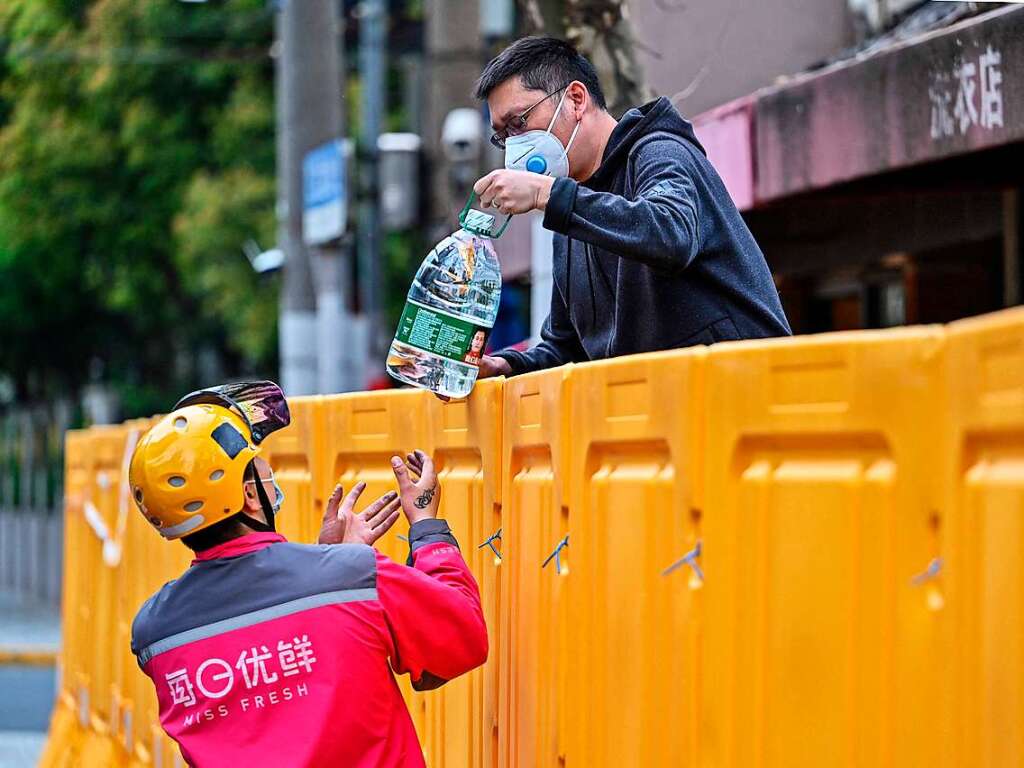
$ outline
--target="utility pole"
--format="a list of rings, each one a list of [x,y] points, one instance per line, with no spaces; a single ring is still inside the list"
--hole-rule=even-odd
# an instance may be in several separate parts
[[[338,246],[310,248],[303,243],[303,159],[308,151],[341,135],[343,123],[341,73],[342,50],[341,25],[337,0],[278,0],[276,93],[278,126],[278,191],[279,243],[286,255],[282,285],[279,335],[282,386],[288,395],[341,391],[345,386],[341,356],[348,286]]]
[[[383,353],[381,298],[381,230],[379,196],[379,156],[378,139],[382,131],[383,117],[386,105],[385,81],[386,7],[383,0],[363,0],[360,7],[359,65],[361,76],[361,133],[364,143],[361,170],[363,202],[359,228],[359,263],[361,279],[361,307],[368,327],[367,340],[368,362],[380,359]]]
[[[452,230],[455,217],[466,201],[469,189],[457,189],[452,183],[451,165],[441,151],[441,131],[446,115],[456,107],[481,108],[472,96],[472,88],[483,64],[483,52],[480,31],[480,0],[426,0],[424,7],[426,60],[426,115],[423,128],[424,147],[429,156],[432,177],[426,185],[430,201],[429,225],[427,229],[428,241],[434,242]]]

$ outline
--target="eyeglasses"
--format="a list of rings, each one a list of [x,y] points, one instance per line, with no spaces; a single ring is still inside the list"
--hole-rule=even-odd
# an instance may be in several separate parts
[[[273,485],[276,478],[272,474],[266,477],[257,474],[258,480],[250,478],[243,481],[243,485],[253,484],[260,483],[264,485],[269,484]]]
[[[566,89],[571,83],[571,81],[549,93],[518,115],[511,118],[505,128],[492,134],[490,141],[494,146],[500,149],[504,149],[507,137],[516,135],[525,129],[529,115],[534,109],[542,103],[556,94]]]

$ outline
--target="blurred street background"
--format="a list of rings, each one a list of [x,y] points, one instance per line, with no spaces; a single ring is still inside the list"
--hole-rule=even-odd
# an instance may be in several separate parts
[[[476,178],[503,163],[489,141],[489,115],[470,93],[481,67],[514,38],[534,32],[566,37],[595,61],[615,116],[658,95],[668,96],[690,120],[766,255],[795,334],[944,322],[1020,304],[1024,289],[1024,6],[1019,4],[892,0],[493,0],[0,0],[0,691],[0,766],[31,765],[42,743],[54,690],[61,585],[62,441],[65,430],[159,413],[192,388],[242,377],[276,379],[289,396],[391,387],[382,364],[411,279],[431,245],[451,230]],[[551,236],[532,215],[517,217],[497,245],[504,279],[501,310],[489,345],[496,349],[537,338],[551,292]],[[104,542],[111,535],[97,519],[93,530]]]

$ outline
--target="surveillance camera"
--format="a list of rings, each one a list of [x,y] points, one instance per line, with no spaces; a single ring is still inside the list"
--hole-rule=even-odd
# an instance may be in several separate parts
[[[452,162],[465,162],[474,161],[478,158],[483,137],[483,126],[480,112],[471,108],[457,108],[450,111],[444,119],[441,136],[444,153],[448,160]]]
[[[259,246],[255,241],[250,239],[243,244],[243,250],[255,271],[262,274],[274,272],[283,266],[285,259],[284,251],[278,248],[261,251]]]
[[[261,253],[252,261],[253,268],[259,273],[267,273],[275,271],[279,269],[283,266],[285,259],[285,255],[283,250],[275,248]]]

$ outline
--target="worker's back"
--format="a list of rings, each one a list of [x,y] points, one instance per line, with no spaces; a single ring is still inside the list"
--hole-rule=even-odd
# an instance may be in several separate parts
[[[411,533],[414,567],[399,566],[366,545],[313,546],[287,543],[278,533],[250,534],[203,552],[183,576],[166,585],[143,606],[133,624],[132,650],[156,686],[163,728],[180,744],[184,758],[192,765],[255,768],[259,766],[345,766],[351,768],[423,766],[423,755],[407,710],[392,673],[409,672],[417,689],[434,687],[482,663],[487,654],[487,639],[476,585],[443,521],[419,522]]]

